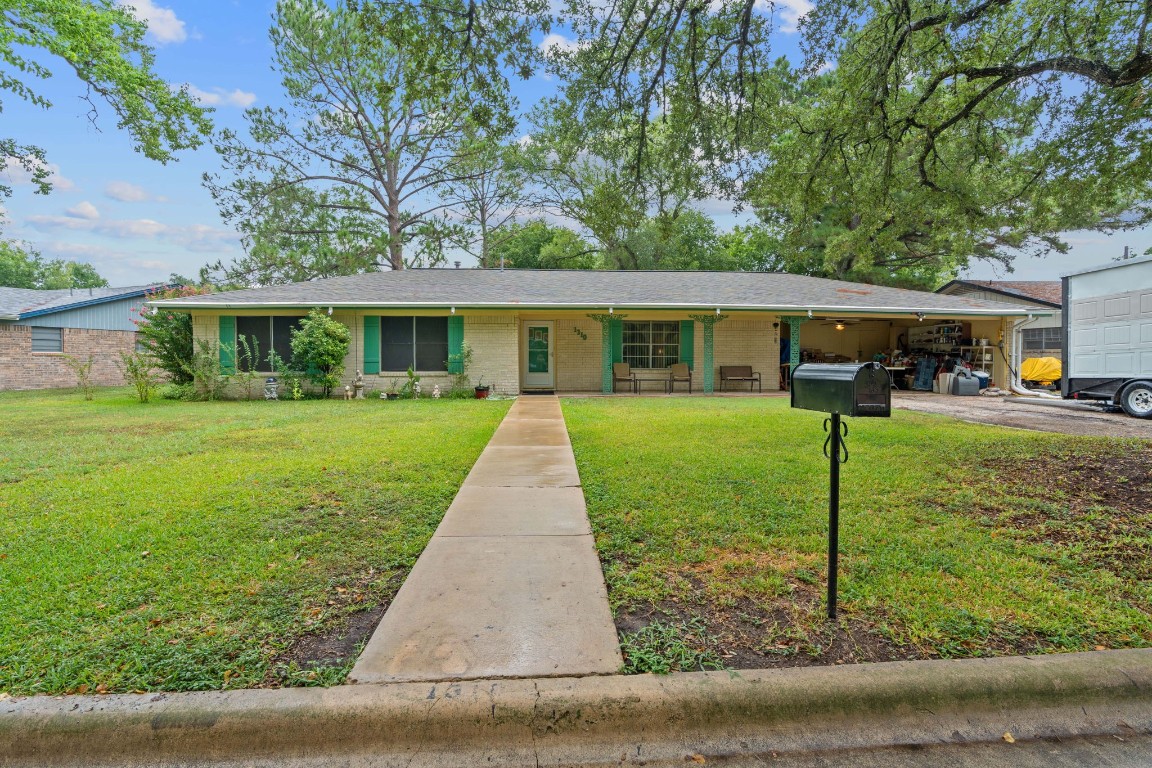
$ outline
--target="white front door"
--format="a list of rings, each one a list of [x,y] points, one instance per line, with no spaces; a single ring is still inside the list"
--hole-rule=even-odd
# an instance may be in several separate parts
[[[554,354],[554,321],[523,321],[522,326],[523,352],[522,373],[523,389],[555,389]]]

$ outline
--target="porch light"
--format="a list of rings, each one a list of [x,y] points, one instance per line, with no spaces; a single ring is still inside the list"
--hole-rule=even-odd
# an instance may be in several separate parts
[[[453,316],[456,312],[456,309],[453,305],[451,308],[450,306],[450,312]]]
[[[807,317],[810,319],[814,318],[813,317],[813,312],[810,308],[807,312]]]
[[[918,312],[916,313],[915,313],[918,321],[922,323],[925,318],[925,314],[922,312]]]
[[[327,310],[327,313],[330,317],[333,313],[333,309],[330,305]]]
[[[608,313],[611,315],[614,311],[612,307],[609,307],[608,309]]]
[[[721,311],[719,307],[717,307],[716,310],[716,314],[718,317],[721,313]]]
[[[834,327],[838,331],[842,331],[846,328],[845,324],[841,322],[837,322]]]

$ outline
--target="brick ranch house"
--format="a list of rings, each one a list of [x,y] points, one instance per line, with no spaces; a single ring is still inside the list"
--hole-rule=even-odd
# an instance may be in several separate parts
[[[136,328],[134,322],[147,295],[158,289],[155,285],[115,288],[43,290],[0,287],[0,390],[22,390],[74,386],[77,378],[65,359],[69,357],[84,361],[91,357],[93,361],[92,378],[97,385],[119,385],[125,383],[118,365],[120,352],[132,352],[136,347]]]
[[[788,337],[792,365],[804,357],[829,360],[867,359],[949,322],[967,335],[1003,341],[1009,355],[1013,325],[1037,309],[984,300],[777,273],[542,270],[416,269],[373,273],[151,302],[154,306],[191,312],[196,338],[218,342],[228,363],[238,335],[258,339],[262,354],[273,348],[287,360],[292,327],[312,308],[321,308],[353,331],[346,363],[346,385],[362,370],[368,388],[385,390],[411,366],[421,375],[425,391],[452,383],[449,360],[467,344],[474,353],[469,375],[504,395],[534,390],[566,392],[612,392],[612,363],[628,362],[634,371],[656,373],[675,363],[689,364],[694,393],[720,390],[720,366],[750,366],[762,375],[764,391],[780,389],[787,367],[782,365],[781,338]],[[994,383],[1007,384],[1006,368],[1000,355],[992,365]]]

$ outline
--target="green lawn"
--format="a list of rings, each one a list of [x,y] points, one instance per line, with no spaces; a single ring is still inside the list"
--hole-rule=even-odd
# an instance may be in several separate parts
[[[339,632],[353,616],[390,599],[430,537],[459,486],[509,406],[497,401],[137,403],[126,390],[100,390],[91,403],[70,392],[0,393],[0,690],[15,694],[85,691],[182,690],[339,680],[346,666],[302,672],[284,661],[302,641]]]
[[[668,629],[680,627],[690,649],[717,663],[743,667],[870,660],[988,655],[1152,645],[1152,503],[1130,503],[1127,489],[1151,486],[1152,450],[1147,443],[1056,435],[967,424],[941,417],[896,410],[890,419],[848,419],[850,460],[842,469],[839,622],[824,619],[828,473],[821,413],[791,410],[786,399],[653,399],[570,399],[563,404],[617,621],[628,647],[654,635],[631,632],[654,623],[667,644]]]

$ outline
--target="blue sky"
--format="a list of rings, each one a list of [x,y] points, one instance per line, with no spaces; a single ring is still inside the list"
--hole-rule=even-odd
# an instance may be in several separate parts
[[[221,222],[215,205],[201,183],[201,174],[218,170],[218,160],[210,146],[181,153],[178,161],[164,166],[134,152],[128,135],[116,129],[114,116],[104,105],[94,127],[87,117],[82,85],[57,61],[44,60],[57,75],[37,87],[55,103],[51,110],[38,109],[7,93],[4,102],[5,135],[43,147],[54,172],[55,189],[50,196],[34,195],[22,174],[9,169],[6,174],[16,193],[3,204],[7,218],[5,237],[27,240],[47,258],[65,258],[90,263],[114,285],[134,285],[162,280],[173,272],[194,276],[203,264],[240,255],[239,239]],[[216,109],[212,116],[217,127],[243,128],[243,108],[278,104],[280,88],[278,77],[270,68],[271,48],[266,34],[275,4],[270,0],[127,0],[149,24],[149,40],[155,47],[158,73],[173,83],[188,83],[201,102]],[[1013,275],[998,274],[989,266],[975,267],[966,276],[981,279],[1054,279],[1064,272],[1105,262],[1129,245],[1139,253],[1152,245],[1152,233],[1144,231],[1108,237],[1095,233],[1069,233],[1070,254],[1018,261]],[[778,1],[779,50],[786,54],[796,52],[795,19],[808,5],[807,0]],[[525,110],[553,89],[556,84],[541,75],[516,84],[517,94]],[[718,201],[703,206],[723,226],[732,224],[733,216],[721,214],[728,207]]]

